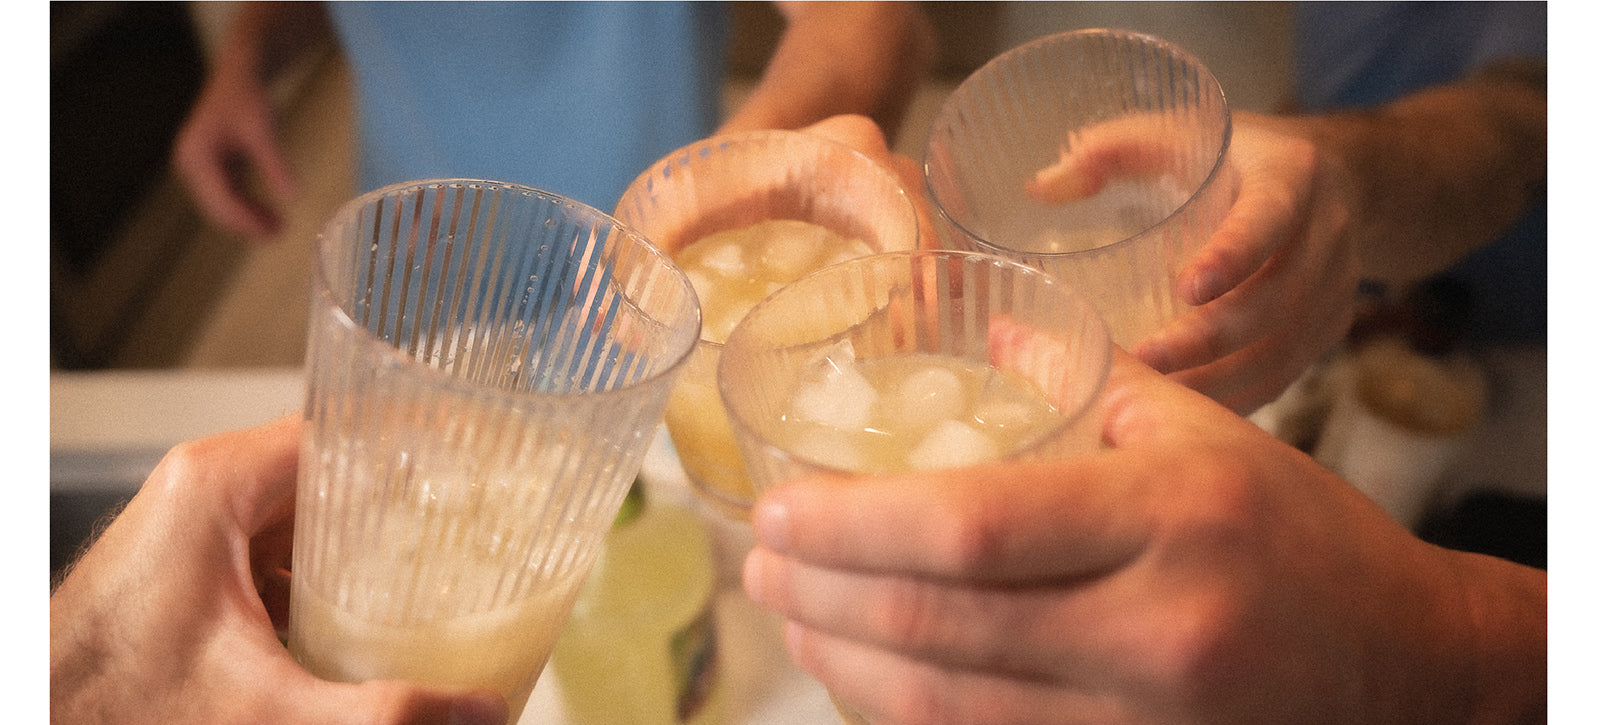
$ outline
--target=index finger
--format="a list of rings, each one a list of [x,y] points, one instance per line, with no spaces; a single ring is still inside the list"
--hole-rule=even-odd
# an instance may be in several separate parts
[[[257,427],[223,433],[179,444],[162,460],[145,485],[175,495],[184,507],[207,506],[230,517],[247,536],[253,536],[289,516],[294,506],[295,480],[298,469],[301,422],[299,414],[291,414]]]
[[[1080,460],[988,465],[948,471],[852,479],[819,479],[780,485],[759,500],[751,517],[757,541],[766,548],[825,567],[870,572],[889,572],[938,579],[1012,582],[1098,573],[1118,567],[1140,552],[1146,537],[1140,491],[1109,471],[1126,463],[1115,453]]]

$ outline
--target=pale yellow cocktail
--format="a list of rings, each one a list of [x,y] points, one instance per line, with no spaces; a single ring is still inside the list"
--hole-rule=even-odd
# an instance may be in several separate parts
[[[670,395],[665,420],[683,468],[692,480],[728,502],[749,501],[753,496],[740,455],[716,388],[715,371],[722,341],[749,309],[772,292],[803,275],[827,265],[872,253],[873,249],[859,239],[847,238],[817,224],[786,219],[763,221],[753,225],[707,235],[676,252],[675,260],[691,281],[701,301],[704,318],[701,343],[687,369]]]
[[[992,255],[926,250],[871,255],[827,267],[778,290],[748,312],[724,345],[717,382],[753,486],[758,492],[783,481],[809,476],[947,470],[996,461],[1063,457],[1094,450],[1099,440],[1100,393],[1109,371],[1112,346],[1105,325],[1089,302],[1048,274]],[[850,724],[862,720],[836,697],[839,714]]]
[[[714,382],[723,340],[751,306],[785,284],[813,270],[860,255],[917,247],[917,213],[893,172],[853,148],[808,132],[765,130],[710,138],[673,151],[636,179],[620,198],[615,216],[659,245],[689,276],[705,311],[702,338],[669,400],[665,423],[685,473],[699,494],[739,530],[754,497]],[[736,578],[743,545],[735,540],[723,560],[731,565],[730,578]]]
[[[858,360],[843,344],[836,354],[823,354],[797,384],[782,409],[788,411],[770,427],[772,444],[821,466],[848,471],[870,473],[956,468],[1003,458],[1058,426],[1057,410],[1025,379],[954,357],[916,353]]]

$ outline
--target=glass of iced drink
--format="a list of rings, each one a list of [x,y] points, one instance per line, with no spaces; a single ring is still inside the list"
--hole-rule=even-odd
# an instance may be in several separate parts
[[[336,212],[316,244],[307,366],[308,384],[295,520],[289,649],[308,670],[331,681],[396,679],[496,689],[507,698],[514,721],[523,707],[661,419],[667,393],[699,338],[700,312],[688,278],[644,237],[588,206],[535,189],[487,181],[435,180],[390,186],[355,199]]]
[[[918,231],[915,209],[893,173],[846,145],[804,132],[775,130],[716,137],[673,151],[640,176],[626,190],[615,213],[619,220],[641,232],[674,258],[691,279],[704,311],[705,328],[687,369],[673,388],[666,411],[666,427],[687,478],[724,524],[719,554],[723,572],[736,574],[742,563],[741,527],[754,497],[716,388],[715,372],[725,337],[748,309],[779,287],[823,266],[877,252],[915,248]]]
[[[1197,58],[1163,39],[1128,31],[1095,29],[1051,35],[1002,53],[965,79],[948,98],[932,123],[925,151],[925,175],[945,246],[997,254],[1044,269],[1079,289],[1097,304],[1118,344],[1129,348],[1189,309],[1174,287],[1178,272],[1213,233],[1237,196],[1237,173],[1227,161],[1231,132],[1230,112],[1219,83]]]
[[[1001,460],[1065,457],[1097,449],[1100,435],[1101,392],[1109,372],[1112,344],[1098,314],[1085,298],[1047,273],[997,256],[957,251],[924,250],[873,255],[823,269],[779,290],[752,309],[726,340],[719,370],[718,383],[753,485],[759,491],[779,481],[824,472],[853,474],[948,469]],[[839,707],[848,722],[855,722],[846,707]]]

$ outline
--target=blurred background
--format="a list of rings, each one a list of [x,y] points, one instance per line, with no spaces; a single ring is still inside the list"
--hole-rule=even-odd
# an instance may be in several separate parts
[[[170,144],[202,81],[208,56],[236,6],[230,2],[77,2],[51,4],[52,187],[51,232],[51,362],[56,369],[207,368],[299,364],[302,352],[309,246],[316,229],[336,205],[354,195],[347,69],[334,47],[309,52],[280,86],[286,147],[305,186],[280,239],[255,245],[208,228],[166,167]],[[942,99],[967,74],[997,53],[1043,34],[1084,27],[1130,27],[1165,37],[1194,52],[1213,69],[1236,108],[1267,109],[1282,98],[1288,82],[1290,52],[1286,3],[1078,3],[949,2],[927,4],[939,31],[941,55],[934,76],[919,93],[896,147],[918,159],[923,133]],[[759,74],[781,30],[781,19],[767,3],[739,2],[735,7],[727,101],[735,104]]]
[[[168,168],[170,145],[202,82],[207,62],[238,2],[75,2],[50,4],[50,218],[51,570],[68,559],[99,517],[132,494],[159,456],[176,441],[265,421],[299,408],[312,241],[321,222],[355,193],[348,69],[334,46],[303,54],[274,90],[282,107],[282,135],[302,188],[279,237],[262,244],[208,227]],[[1088,27],[1123,27],[1162,36],[1193,52],[1215,73],[1235,109],[1269,112],[1285,103],[1293,77],[1290,2],[928,2],[941,52],[933,76],[920,88],[895,147],[918,160],[924,133],[945,95],[978,66],[1006,49],[1047,34]],[[1514,501],[1463,513],[1457,497],[1445,517],[1485,517],[1492,527],[1513,520],[1515,541],[1487,544],[1524,560],[1544,563],[1545,366],[1543,351],[1504,362],[1511,387],[1496,400],[1502,413],[1466,447],[1480,456],[1455,465],[1476,478],[1459,482],[1463,491],[1480,485],[1517,492]],[[725,103],[736,104],[754,83],[781,30],[781,19],[767,3],[737,2]],[[1467,546],[1453,527],[1430,525],[1436,539]],[[1268,411],[1268,418],[1282,425],[1293,412]]]
[[[200,88],[210,58],[238,2],[75,2],[50,4],[51,186],[50,232],[51,506],[52,571],[69,558],[101,513],[126,499],[170,444],[207,433],[255,424],[295,409],[299,402],[312,242],[318,228],[336,206],[355,195],[348,69],[332,45],[305,52],[274,89],[282,111],[282,135],[302,188],[280,236],[263,244],[209,227],[167,166],[172,140]],[[1269,110],[1285,96],[1291,69],[1287,3],[943,2],[926,4],[938,32],[940,53],[935,72],[919,91],[895,147],[918,159],[923,136],[942,100],[965,76],[999,52],[1045,34],[1084,27],[1126,27],[1164,36],[1195,53],[1216,73],[1236,108]],[[736,2],[725,103],[736,104],[755,82],[782,29],[781,17],[767,2]]]

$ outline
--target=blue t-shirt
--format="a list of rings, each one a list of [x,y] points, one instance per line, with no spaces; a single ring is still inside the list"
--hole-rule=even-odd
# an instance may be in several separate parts
[[[1300,107],[1309,112],[1377,106],[1426,87],[1459,79],[1495,60],[1514,57],[1547,58],[1547,8],[1544,2],[1304,2],[1296,4],[1296,90]],[[1541,195],[1502,238],[1461,260],[1444,275],[1466,285],[1473,297],[1466,333],[1469,340],[1487,343],[1543,343],[1547,337],[1547,207]]]
[[[362,192],[393,183],[429,178],[466,177],[518,183],[561,194],[609,212],[629,182],[667,152],[713,133],[718,121],[728,20],[723,3],[675,2],[338,2],[328,4],[355,77],[360,144],[358,180]]]

